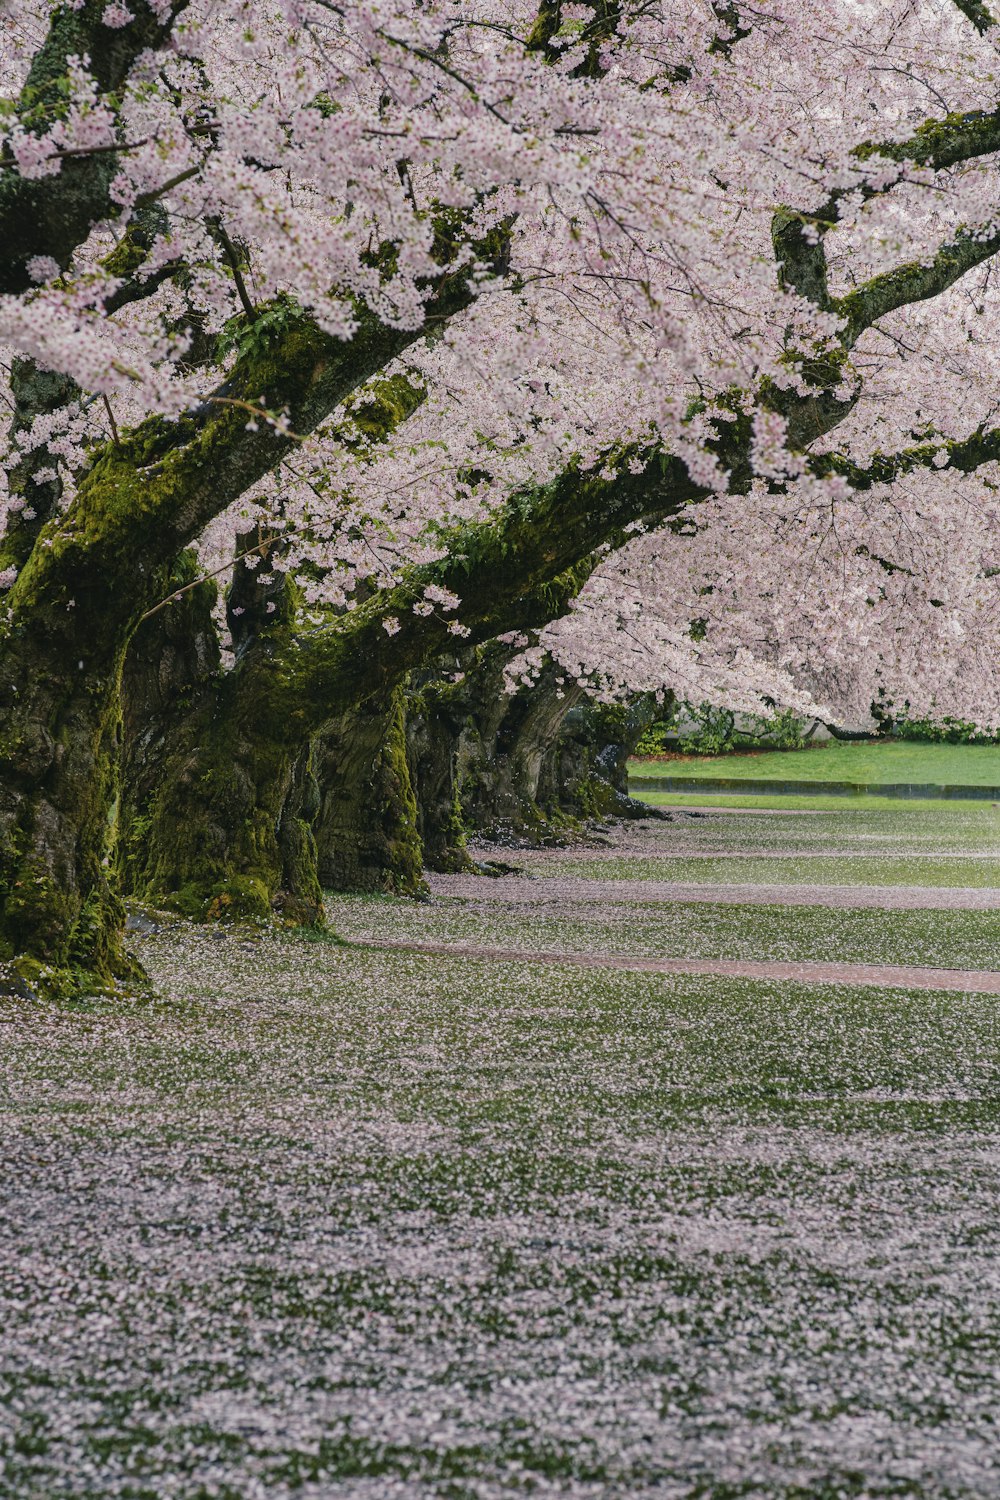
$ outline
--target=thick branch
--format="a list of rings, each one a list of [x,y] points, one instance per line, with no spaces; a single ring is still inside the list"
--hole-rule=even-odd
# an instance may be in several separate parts
[[[333,710],[375,691],[387,691],[410,671],[455,645],[448,616],[438,611],[428,615],[413,612],[430,584],[442,587],[461,596],[460,618],[471,645],[511,630],[539,627],[564,611],[592,570],[594,550],[606,544],[622,545],[630,522],[661,520],[708,493],[691,479],[683,462],[656,451],[608,456],[618,472],[609,479],[571,467],[547,485],[515,494],[495,518],[456,529],[449,537],[447,554],[437,562],[409,569],[396,587],[382,591],[332,625],[300,639],[280,662],[271,663],[251,693],[239,696],[256,713],[265,702],[276,731],[296,739],[319,728]],[[642,461],[641,473],[629,473],[628,458]]]
[[[772,216],[771,232],[780,285],[785,289],[794,291],[823,310],[830,306],[827,275],[827,261],[822,236],[811,222],[803,219],[801,214],[780,210]]]
[[[640,474],[628,473],[628,453],[615,456],[616,477],[605,479],[570,468],[547,486],[515,495],[498,517],[457,530],[449,539],[447,555],[437,562],[409,570],[396,587],[380,593],[336,623],[298,641],[257,686],[260,697],[243,697],[256,713],[260,701],[270,701],[273,720],[294,738],[316,730],[332,707],[389,687],[454,644],[446,616],[414,614],[428,584],[442,586],[463,598],[460,615],[471,645],[515,629],[540,626],[564,611],[592,568],[594,551],[604,545],[622,545],[630,521],[663,522],[706,495],[678,459],[646,451]],[[858,491],[889,483],[907,473],[929,468],[967,473],[1000,459],[1000,430],[975,431],[967,438],[926,443],[893,455],[877,455],[864,467],[836,454],[814,455],[808,466],[817,475],[841,474]]]
[[[961,232],[954,242],[941,247],[929,263],[913,262],[876,276],[833,303],[833,307],[847,318],[848,325],[843,338],[845,348],[851,348],[863,332],[880,318],[901,307],[940,295],[970,270],[992,257],[1000,247],[1000,232],[984,238]]]
[[[924,469],[969,474],[990,463],[1000,462],[1000,427],[986,430],[979,429],[964,439],[941,439],[920,444],[893,454],[875,453],[867,465],[856,464],[845,456],[833,453],[813,455],[808,462],[809,471],[819,476],[839,475],[846,479],[853,489],[867,491],[877,485],[890,484],[908,474]]]
[[[239,359],[229,380],[194,412],[174,423],[153,417],[117,444],[108,446],[86,475],[67,517],[51,524],[7,595],[13,619],[47,601],[63,609],[72,595],[77,624],[91,614],[101,622],[101,638],[123,644],[139,619],[165,592],[165,575],[175,558],[213,518],[283,460],[301,435],[310,433],[349,395],[438,323],[466,307],[473,296],[467,266],[444,272],[427,304],[424,325],[411,331],[388,328],[366,309],[359,309],[357,331],[349,343],[332,338],[290,305],[271,308],[258,343]],[[286,410],[288,432],[262,419],[249,431],[247,409],[258,410]]]
[[[19,294],[33,286],[27,263],[35,256],[51,257],[64,270],[96,222],[120,212],[109,196],[109,187],[119,169],[115,152],[67,157],[56,175],[30,179],[21,176],[12,162],[0,163],[0,294]],[[103,96],[113,95],[122,89],[140,53],[162,46],[177,16],[184,10],[189,0],[172,0],[166,21],[159,21],[147,0],[132,0],[133,19],[125,27],[113,28],[104,23],[105,0],[89,0],[77,11],[64,4],[54,13],[46,40],[35,57],[17,107],[18,116],[29,129],[46,129],[65,104],[61,91],[70,58],[89,56],[91,71]]]
[[[781,282],[823,308],[829,307],[823,235],[836,226],[840,204],[846,196],[859,194],[864,202],[890,189],[892,184],[878,186],[864,182],[835,190],[820,208],[808,212],[782,208],[772,219],[772,236]],[[941,120],[926,121],[907,140],[900,142],[865,142],[855,148],[851,154],[861,163],[876,158],[928,167],[937,172],[967,161],[1000,152],[1000,110],[952,114]]]
[[[980,34],[984,34],[992,27],[998,24],[987,6],[980,0],[955,0],[956,6],[967,18]]]

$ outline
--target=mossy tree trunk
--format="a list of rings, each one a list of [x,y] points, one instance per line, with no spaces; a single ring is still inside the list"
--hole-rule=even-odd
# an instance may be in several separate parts
[[[407,755],[416,804],[416,825],[427,869],[454,874],[472,866],[466,847],[466,834],[459,794],[459,762],[469,722],[469,708],[460,670],[467,662],[465,657],[446,663],[439,663],[437,672],[423,673],[413,684],[407,701],[406,732]]]
[[[119,661],[111,653],[98,665],[55,612],[68,613],[65,602],[48,612],[35,611],[31,636],[3,640],[4,669],[0,685],[0,985],[28,994],[38,989],[68,992],[82,985],[95,990],[138,979],[141,971],[126,955],[121,941],[122,910],[107,876],[113,839],[109,819],[117,782],[118,686]]]
[[[578,685],[565,683],[561,670],[549,661],[532,683],[511,694],[504,689],[503,668],[510,653],[508,648],[485,662],[471,680],[479,690],[467,737],[459,755],[460,800],[466,824],[489,838],[542,839],[549,837],[562,820],[558,800],[559,771],[558,766],[559,738],[566,715],[581,695]]]
[[[417,824],[417,812],[407,756],[405,723],[406,701],[401,684],[383,696],[370,697],[336,717],[322,731],[317,740],[315,766],[320,792],[320,808],[315,829],[321,884],[327,889],[342,891],[385,891],[412,895],[424,890],[422,846]]]
[[[668,513],[698,493],[681,465],[655,455],[642,475],[603,482],[571,472],[553,484],[515,496],[508,512],[483,524],[457,528],[442,561],[407,570],[399,582],[318,628],[295,630],[290,619],[262,628],[252,649],[243,644],[230,599],[237,663],[222,684],[215,711],[198,740],[197,768],[181,756],[163,783],[163,859],[136,888],[150,899],[167,897],[198,914],[237,909],[263,916],[273,893],[313,884],[301,871],[292,882],[282,871],[275,833],[298,760],[316,736],[326,735],[318,825],[324,881],[336,889],[420,889],[419,836],[398,716],[399,689],[455,640],[448,616],[420,609],[428,585],[465,593],[461,619],[471,643],[516,628],[535,628],[564,610],[592,569],[593,547],[617,537],[631,520],[660,508]],[[533,798],[554,724],[570,706],[554,690],[551,701],[521,704],[520,744],[504,763],[512,784],[504,806],[520,823]],[[509,709],[509,699],[497,686],[476,689],[477,710],[491,720],[478,732],[489,743]],[[198,849],[185,853],[186,833],[170,840],[166,832],[178,822],[196,831]],[[510,647],[501,647],[490,668],[498,685]],[[505,795],[494,775],[491,813]],[[208,831],[212,835],[210,857],[202,858]]]
[[[140,978],[141,971],[126,955],[121,938],[122,909],[109,880],[118,767],[120,634],[99,608],[99,583],[82,569],[67,567],[56,549],[35,548],[0,619],[0,984],[18,991],[70,992],[83,986],[97,991]],[[0,553],[20,547],[20,528],[15,528]]]
[[[421,331],[386,329],[362,307],[354,341],[334,340],[290,308],[242,353],[227,378],[225,403],[206,402],[177,421],[152,418],[97,451],[66,514],[52,516],[25,549],[18,526],[0,538],[0,574],[16,571],[15,583],[0,598],[0,963],[4,983],[53,991],[103,988],[139,973],[123,950],[123,911],[107,880],[113,857],[120,677],[126,648],[141,619],[169,593],[174,562],[211,519],[280,462],[296,441],[280,430],[248,425],[239,403],[245,399],[287,409],[291,431],[305,434],[418,337]],[[222,787],[227,841],[219,862],[228,874],[262,842],[269,858],[289,857],[296,842],[281,814],[310,730],[294,705],[271,702],[266,660],[252,652],[236,702],[209,750],[213,777]],[[242,750],[257,738],[255,707],[259,693],[266,726],[268,704],[282,723],[274,735],[274,761],[263,778],[251,752],[240,766]],[[468,305],[468,281],[444,272],[428,303],[428,318],[437,321]],[[284,883],[309,909],[319,902],[314,869]]]
[[[235,668],[223,675],[212,608],[216,589],[208,582],[191,589],[139,626],[125,668],[125,790],[122,801],[121,874],[126,893],[141,901],[171,906],[196,919],[227,917],[266,920],[276,913],[294,923],[313,924],[323,919],[311,826],[318,804],[308,735],[299,744],[274,731],[266,713],[254,713],[254,688],[286,646],[295,611],[294,590],[275,562],[275,541],[257,527],[239,539],[227,609],[236,656]]]
[[[592,818],[653,816],[649,808],[629,797],[627,763],[640,736],[658,712],[651,694],[623,706],[596,704],[552,662],[546,663],[535,682],[512,693],[505,690],[504,669],[515,653],[511,647],[495,641],[443,663],[412,698],[407,738],[418,805],[418,819],[427,867],[448,872],[470,866],[465,840],[470,830],[494,840],[536,841],[561,836],[569,824]]]
[[[193,917],[264,916],[273,911],[292,921],[312,924],[323,919],[313,827],[320,805],[311,727],[292,735],[274,734],[265,701],[254,704],[255,687],[292,649],[298,592],[279,565],[285,548],[280,534],[259,525],[240,536],[225,609],[236,660],[231,673],[220,674],[218,644],[210,672],[202,672],[205,653],[197,643],[216,636],[211,614],[216,592],[210,585],[195,591],[179,577],[180,598],[141,627],[126,665],[127,836],[123,840],[125,889],[144,900],[177,906]],[[371,383],[350,407],[346,444],[381,442],[425,400],[425,389],[403,373]],[[387,809],[376,811],[372,850],[382,843],[398,883],[407,884],[396,847],[406,837],[387,838]],[[324,759],[331,786],[341,780],[335,764],[345,753],[334,726]],[[357,817],[362,815],[365,750],[358,748]],[[400,801],[387,776],[371,771],[393,805]],[[374,708],[358,715],[359,723],[380,714],[391,722],[392,712]],[[383,749],[377,734],[369,762]],[[183,637],[187,648],[178,656],[177,641]]]
[[[473,830],[493,839],[535,839],[547,836],[560,818],[557,792],[559,735],[564,717],[581,694],[576,684],[567,684],[554,664],[547,665],[537,682],[512,694],[506,689],[504,670],[516,651],[504,643],[494,642],[464,653],[454,672],[449,662],[414,695],[408,729],[409,750],[418,804],[418,822],[425,845],[425,863],[434,870],[455,870],[469,866],[464,836]]]
[[[0,548],[0,569],[25,570],[28,587],[0,599],[0,990],[70,992],[82,985],[97,990],[141,979],[141,969],[126,955],[121,936],[122,910],[107,874],[114,840],[111,819],[117,784],[120,650],[114,627],[95,610],[95,572],[79,571],[54,549],[40,549],[34,568],[29,567],[38,537],[59,508],[62,488],[45,444],[24,449],[9,473],[10,488],[24,508],[12,511]],[[55,414],[79,393],[71,380],[16,358],[10,379],[16,407],[10,437],[16,453],[36,418]]]
[[[630,796],[628,786],[628,762],[643,734],[664,710],[648,692],[625,704],[609,705],[588,701],[579,704],[567,715],[560,742],[558,799],[563,811],[572,816],[588,818],[617,817],[627,819],[659,817],[656,810]]]

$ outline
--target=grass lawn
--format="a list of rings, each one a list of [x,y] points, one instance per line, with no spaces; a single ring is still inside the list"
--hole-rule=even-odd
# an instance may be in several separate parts
[[[713,857],[696,859],[675,855],[648,858],[628,853],[617,859],[592,859],[576,855],[565,855],[558,865],[561,874],[624,881],[673,881],[703,884],[716,882],[767,885],[814,885],[917,886],[994,888],[1000,881],[1000,863],[995,856],[936,858],[916,855],[858,854],[831,857],[802,854],[766,859],[742,858],[738,864],[723,853]]]
[[[856,810],[867,814],[872,811],[905,812],[925,811],[940,808],[959,813],[970,804],[959,799],[903,799],[868,795],[854,800],[844,795],[818,794],[750,794],[728,791],[711,793],[663,792],[644,789],[633,764],[630,774],[630,789],[633,796],[654,806],[665,807],[743,807],[749,809],[818,811],[843,813]],[[658,774],[682,774],[666,770],[666,766],[684,766],[682,762],[659,763],[662,768]],[[983,807],[991,809],[1000,828],[1000,813],[989,803],[981,803]]]
[[[1000,1219],[1000,1014],[996,997],[704,978],[374,951],[286,934],[212,933],[177,924],[140,940],[157,999],[35,1007],[0,999],[0,1497],[9,1500],[505,1500],[510,1496],[687,1500],[977,1500],[1000,1493]],[[332,899],[331,918],[343,936],[475,941],[582,951],[850,959],[996,967],[998,913],[667,906],[622,900],[545,904],[544,861],[581,860],[580,851],[526,861],[523,897],[439,900]],[[786,849],[797,838],[839,852],[848,836],[895,860],[903,846],[937,849],[951,827],[962,851],[975,836],[969,811],[954,824],[938,814],[684,820],[627,831],[640,861],[673,847]]]
[[[638,781],[645,777],[672,776],[683,778],[733,778],[832,781],[865,784],[891,783],[1000,786],[1000,745],[972,746],[883,741],[859,742],[832,742],[798,751],[777,751],[709,757],[672,758],[667,760],[635,760],[630,763],[630,775]]]
[[[916,854],[949,850],[973,854],[1000,853],[1000,810],[985,802],[918,801],[869,798],[856,802],[843,798],[742,798],[726,794],[711,798],[645,794],[652,805],[675,804],[680,809],[664,827],[667,846],[678,849],[717,848],[721,851],[813,850]],[[737,811],[713,813],[715,805],[745,809],[745,817]],[[663,843],[657,834],[653,845],[646,839],[646,850]],[[767,818],[761,811],[780,811],[780,817]],[[758,810],[754,804],[769,801],[768,809]]]
[[[385,896],[331,897],[328,903],[330,921],[341,935],[357,943],[382,940],[490,945],[526,953],[617,954],[629,957],[851,962],[992,970],[1000,957],[1000,911],[826,909],[822,907],[636,901],[625,896],[619,901],[541,903],[526,893],[522,905],[506,900],[487,904],[488,891],[481,902],[438,898],[431,909]]]

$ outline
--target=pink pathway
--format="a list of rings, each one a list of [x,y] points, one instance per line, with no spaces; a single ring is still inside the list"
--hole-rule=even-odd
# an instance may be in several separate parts
[[[599,954],[573,954],[521,950],[485,945],[377,940],[365,942],[364,946],[383,950],[404,951],[429,955],[493,961],[570,965],[580,967],[681,975],[707,975],[811,983],[900,988],[908,990],[941,990],[1000,995],[1000,972],[939,969],[892,965],[868,965],[853,963],[772,962],[728,960],[632,958]]]

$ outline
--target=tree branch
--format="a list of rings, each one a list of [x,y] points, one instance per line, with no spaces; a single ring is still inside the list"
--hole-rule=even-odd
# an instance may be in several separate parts
[[[988,8],[981,0],[953,0],[957,7],[973,25],[980,34],[984,34],[992,27],[998,24]]]
[[[62,600],[71,579],[78,625],[90,616],[101,623],[102,638],[126,640],[142,613],[163,596],[172,562],[209,521],[283,460],[296,441],[289,430],[262,422],[249,431],[242,402],[287,412],[288,425],[301,435],[310,433],[346,398],[439,323],[467,307],[474,296],[471,269],[461,252],[469,247],[459,231],[449,243],[443,223],[438,226],[442,271],[427,300],[423,325],[408,331],[386,327],[366,307],[359,308],[354,339],[344,342],[325,333],[292,304],[276,303],[248,331],[248,345],[223,387],[191,413],[174,422],[152,417],[115,445],[107,443],[82,480],[70,510],[49,525],[5,598],[14,617],[23,598],[29,611],[47,596]],[[495,270],[506,268],[507,232],[496,230],[479,250],[483,260],[492,257]],[[119,580],[109,592],[107,578]]]
[[[811,455],[807,465],[810,472],[821,477],[838,475],[846,479],[853,489],[866,492],[877,485],[890,484],[906,475],[922,469],[969,474],[987,464],[1000,461],[1000,428],[980,429],[963,439],[942,439],[928,442],[891,454],[876,453],[867,465],[858,465],[844,455],[833,453]]]
[[[408,568],[396,586],[383,589],[336,621],[292,642],[279,663],[268,662],[250,692],[237,695],[240,704],[267,701],[269,718],[282,724],[292,742],[319,729],[337,707],[392,688],[407,672],[457,644],[449,618],[439,611],[414,613],[428,586],[439,586],[461,597],[460,618],[466,644],[476,644],[512,629],[540,627],[564,611],[594,567],[593,551],[605,544],[623,545],[630,522],[663,520],[709,492],[692,480],[683,462],[656,449],[632,449],[605,455],[616,472],[610,477],[572,465],[549,484],[515,492],[499,513],[487,520],[459,526],[446,535],[447,555],[433,563]],[[399,627],[390,633],[384,625],[394,619]]]
[[[850,195],[860,194],[863,202],[890,190],[893,184],[876,186],[865,181],[835,190],[818,210],[804,211],[783,207],[772,218],[772,239],[782,285],[792,288],[822,308],[829,306],[823,236],[837,224],[840,203]],[[1000,109],[949,116],[942,120],[928,120],[903,142],[866,142],[854,148],[852,155],[861,163],[875,158],[923,166],[938,171],[1000,151]]]
[[[940,295],[970,270],[992,257],[1000,248],[1000,231],[988,237],[980,238],[968,233],[960,233],[954,242],[940,248],[930,263],[913,262],[873,277],[842,298],[835,300],[831,305],[848,319],[848,325],[842,340],[845,349],[850,349],[864,331],[880,318],[901,307]]]
[[[0,241],[4,252],[0,262],[0,294],[19,294],[34,286],[27,264],[35,256],[53,258],[62,270],[67,269],[76,247],[84,241],[96,221],[119,214],[119,207],[111,201],[108,190],[117,172],[117,156],[111,153],[65,159],[57,175],[28,179],[9,169],[0,173]],[[189,0],[173,0],[165,23],[158,20],[147,0],[132,0],[135,18],[122,28],[111,28],[104,24],[105,0],[87,0],[79,11],[62,4],[54,13],[46,40],[35,56],[17,107],[18,116],[30,130],[52,122],[66,103],[59,88],[66,78],[70,58],[89,56],[91,70],[100,91],[105,97],[121,91],[139,54],[163,45],[177,16],[185,9]]]

